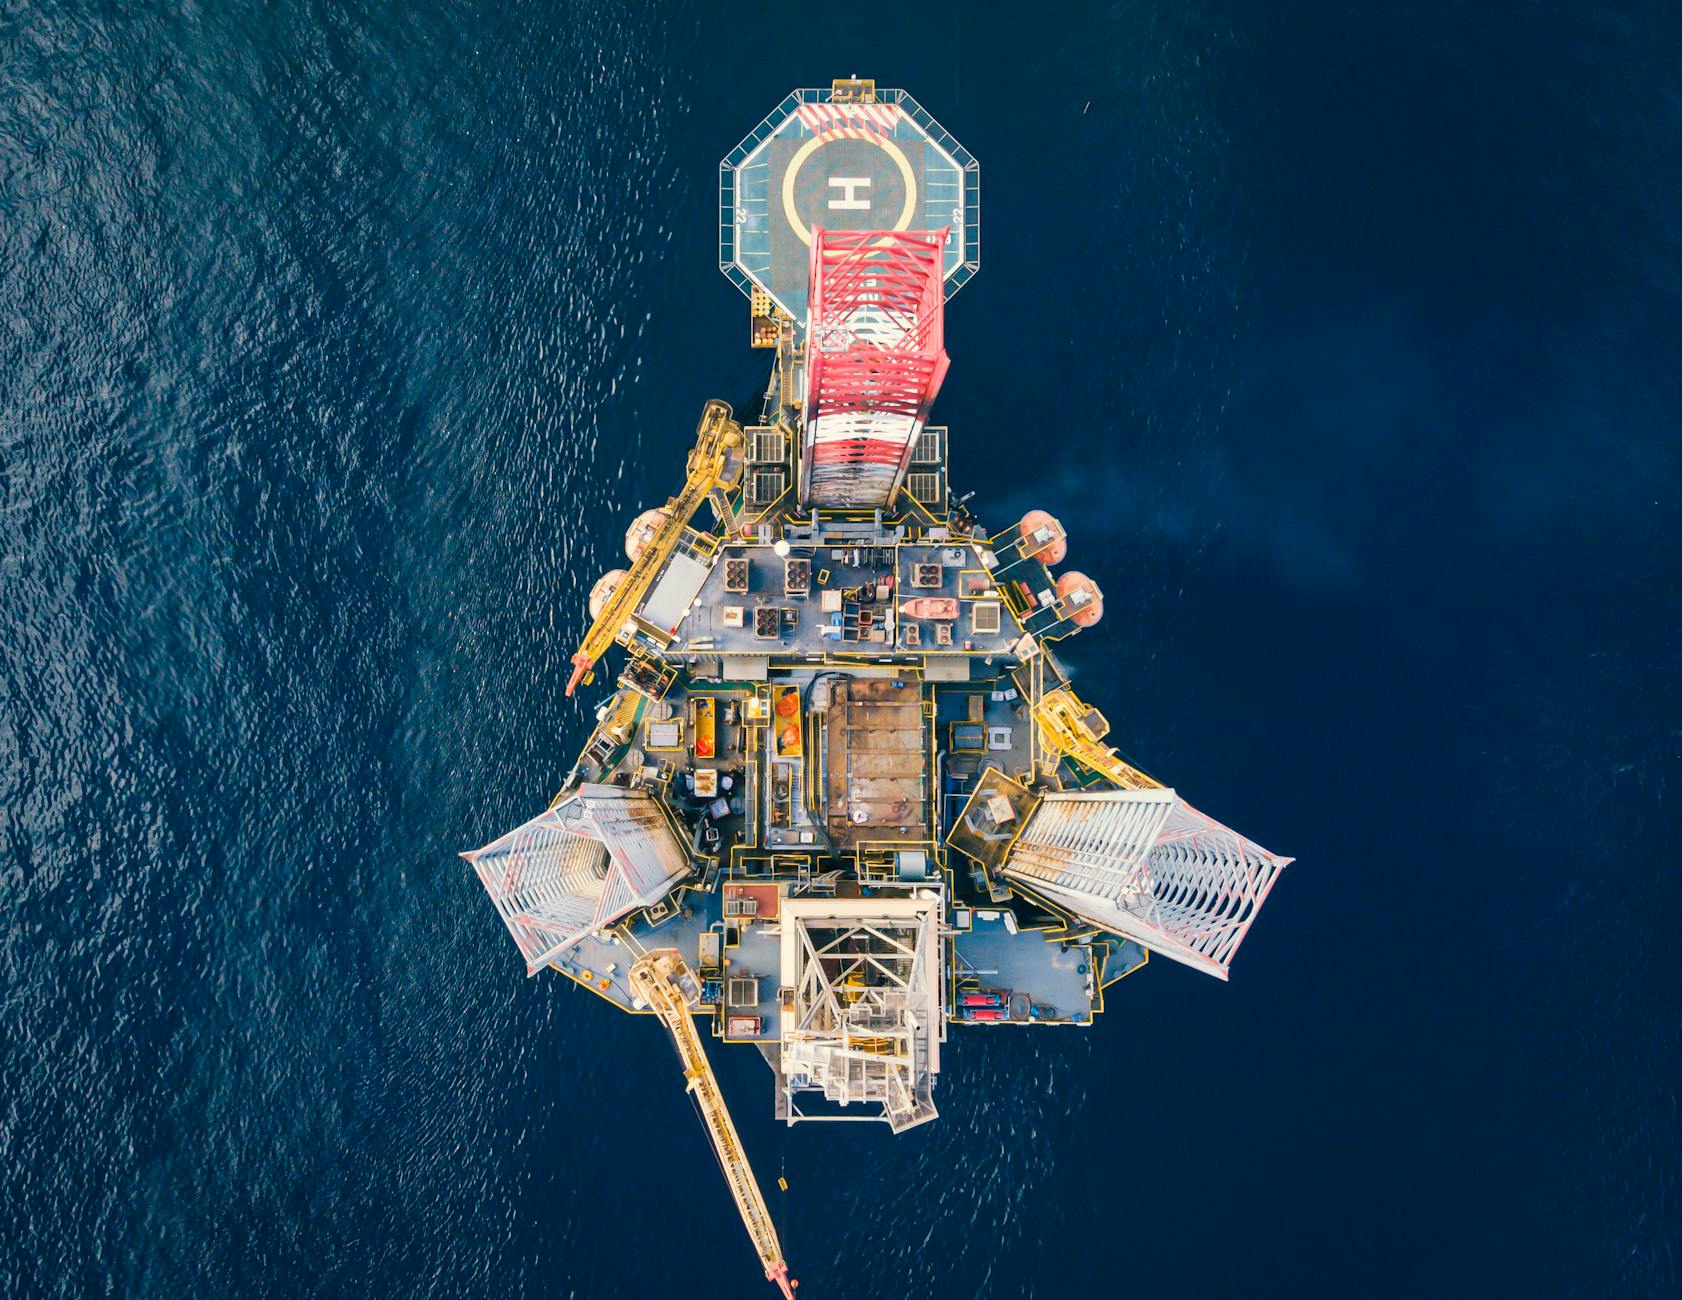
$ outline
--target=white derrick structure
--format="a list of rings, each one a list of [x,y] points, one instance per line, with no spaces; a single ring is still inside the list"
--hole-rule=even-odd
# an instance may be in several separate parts
[[[809,1089],[842,1106],[864,1104],[880,1111],[856,1117],[885,1119],[896,1133],[938,1116],[931,1095],[945,1023],[941,1011],[940,899],[932,890],[931,897],[785,900],[781,914],[781,980],[792,993],[792,1010],[784,1010],[779,1072],[786,1095],[788,1123],[814,1118],[854,1118],[801,1114],[795,1094]]]
[[[475,869],[526,962],[529,976],[552,962],[583,939],[635,909],[659,901],[689,872],[688,854],[650,793],[603,785],[584,784],[553,807],[481,849],[463,855]]]
[[[1003,864],[1003,875],[1105,930],[1135,940],[1153,952],[1225,980],[1232,957],[1281,869],[1293,859],[1272,854],[1188,805],[1170,789],[1153,789],[1049,794],[1037,805]]]

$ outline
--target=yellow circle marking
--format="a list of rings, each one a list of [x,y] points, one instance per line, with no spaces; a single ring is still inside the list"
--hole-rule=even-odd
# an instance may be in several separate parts
[[[804,244],[811,245],[810,231],[798,214],[794,201],[794,187],[800,169],[815,151],[831,141],[826,137],[816,136],[803,144],[791,159],[785,172],[782,189],[786,219]],[[914,174],[909,160],[891,139],[872,134],[868,141],[887,152],[897,165],[904,183],[906,197],[903,211],[892,229],[899,232],[908,229],[914,215],[917,196]]]

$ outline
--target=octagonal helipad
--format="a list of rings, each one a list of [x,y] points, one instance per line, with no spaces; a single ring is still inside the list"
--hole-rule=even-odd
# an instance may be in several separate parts
[[[853,81],[792,93],[724,159],[720,169],[720,269],[746,293],[758,286],[798,322],[805,322],[811,229],[949,230],[943,270],[948,298],[976,272],[979,262],[979,166],[905,91],[875,89],[870,83]]]

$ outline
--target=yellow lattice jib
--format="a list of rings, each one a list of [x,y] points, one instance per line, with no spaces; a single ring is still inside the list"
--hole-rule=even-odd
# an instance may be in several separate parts
[[[1070,757],[1124,789],[1161,789],[1161,783],[1122,760],[1114,749],[1100,743],[1109,726],[1101,713],[1082,702],[1072,691],[1059,688],[1047,692],[1033,708],[1034,719],[1040,730],[1042,743],[1048,751]]]

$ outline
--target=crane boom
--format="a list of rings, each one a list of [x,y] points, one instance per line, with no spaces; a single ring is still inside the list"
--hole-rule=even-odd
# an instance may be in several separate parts
[[[1119,788],[1136,790],[1161,788],[1161,783],[1122,760],[1114,749],[1100,743],[1110,727],[1102,714],[1083,703],[1070,689],[1057,688],[1045,693],[1031,710],[1047,749],[1070,757],[1110,780]]]
[[[794,1281],[790,1279],[775,1227],[743,1149],[689,1011],[683,985],[695,986],[694,977],[676,949],[658,949],[644,955],[631,968],[628,974],[631,990],[648,1004],[670,1033],[732,1194],[768,1279],[777,1284],[786,1300],[793,1300]]]
[[[564,691],[569,698],[600,657],[611,647],[660,574],[697,510],[713,491],[731,486],[740,474],[743,434],[728,403],[712,398],[705,404],[697,429],[696,447],[688,455],[685,486],[664,508],[664,518],[655,529],[627,575],[592,622],[572,660],[573,672]]]

